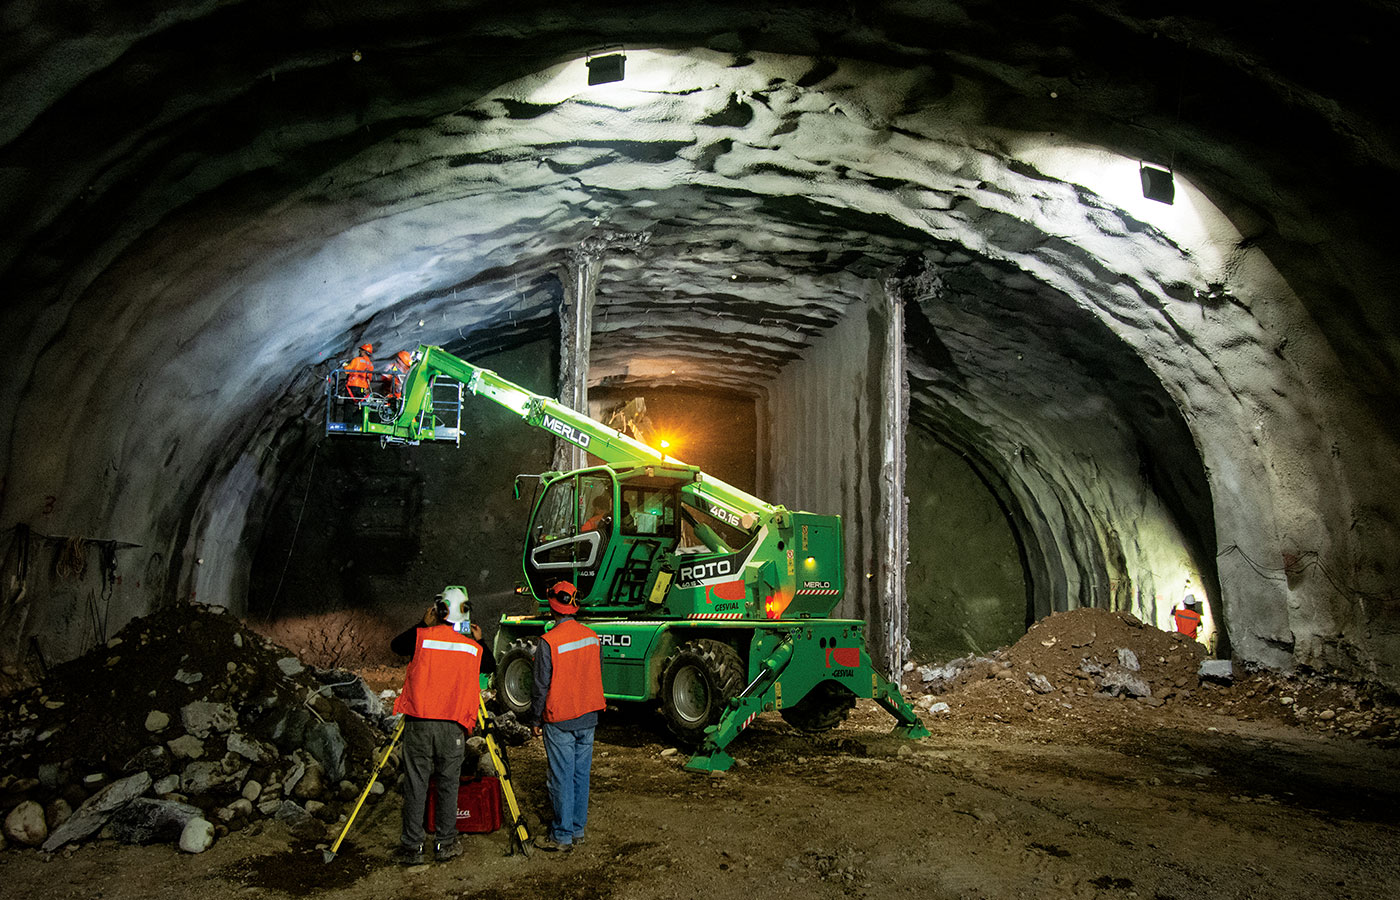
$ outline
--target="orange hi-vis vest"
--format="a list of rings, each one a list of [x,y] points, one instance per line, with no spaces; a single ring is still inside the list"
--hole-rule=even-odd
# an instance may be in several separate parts
[[[597,634],[586,626],[572,619],[564,619],[544,635],[543,640],[551,653],[552,674],[543,717],[544,722],[564,722],[604,708],[606,704],[602,685],[600,644]]]
[[[1197,612],[1184,608],[1177,608],[1173,610],[1177,631],[1193,639],[1196,637],[1201,621],[1201,615]]]
[[[473,728],[478,713],[482,648],[475,640],[454,630],[449,624],[417,628],[415,650],[408,665],[404,689],[395,702],[393,712],[420,718],[456,721],[469,731]]]
[[[367,356],[363,354],[352,359],[346,366],[349,373],[346,378],[346,388],[357,388],[363,391],[368,389],[373,368],[372,362]]]
[[[385,383],[386,395],[391,399],[400,399],[402,394],[403,377],[406,371],[395,361],[389,365],[386,372],[381,377]]]

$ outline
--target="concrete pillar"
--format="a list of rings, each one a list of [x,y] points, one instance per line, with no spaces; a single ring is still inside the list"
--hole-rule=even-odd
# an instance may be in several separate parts
[[[908,650],[907,632],[908,500],[906,493],[906,439],[909,423],[909,389],[906,360],[904,305],[906,289],[901,279],[891,278],[884,283],[882,310],[885,326],[884,345],[879,375],[883,408],[880,417],[881,485],[880,512],[885,537],[879,583],[874,602],[877,613],[875,620],[883,623],[883,632],[880,636],[889,678],[898,679]]]
[[[585,244],[567,251],[565,259],[566,274],[560,312],[561,329],[560,348],[560,403],[580,412],[588,414],[588,381],[593,317],[598,279],[601,270],[604,246]],[[586,464],[586,452],[559,438],[555,447],[553,468],[564,471],[580,468]]]

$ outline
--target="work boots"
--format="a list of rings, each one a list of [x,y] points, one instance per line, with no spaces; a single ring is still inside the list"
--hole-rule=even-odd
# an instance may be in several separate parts
[[[461,855],[463,850],[459,841],[455,840],[441,841],[436,844],[434,854],[434,860],[439,863],[447,861]]]
[[[422,845],[414,846],[400,844],[392,854],[394,861],[403,866],[414,866],[423,864],[424,860]]]

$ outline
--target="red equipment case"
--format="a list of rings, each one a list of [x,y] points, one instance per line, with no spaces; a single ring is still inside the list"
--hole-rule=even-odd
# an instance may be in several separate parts
[[[473,778],[462,778],[459,789],[457,805],[457,832],[462,833],[491,833],[502,826],[501,790],[498,776],[481,776]],[[435,793],[434,784],[430,779],[425,825],[430,834],[435,830]]]

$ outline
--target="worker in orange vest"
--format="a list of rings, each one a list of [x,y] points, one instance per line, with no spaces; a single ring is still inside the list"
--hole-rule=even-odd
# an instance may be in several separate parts
[[[395,702],[392,712],[404,715],[403,748],[404,802],[400,843],[394,855],[402,865],[422,864],[429,780],[435,782],[435,859],[443,862],[462,853],[457,838],[457,803],[467,735],[475,727],[479,702],[479,676],[495,670],[494,658],[483,640],[480,626],[470,622],[470,603],[464,588],[452,586],[440,593],[421,621],[395,638],[389,646],[397,654],[410,656],[404,688]]]
[[[1172,611],[1176,631],[1192,639],[1196,639],[1202,622],[1202,618],[1199,608],[1199,602],[1192,591],[1190,582],[1188,581],[1185,590],[1185,594],[1182,607],[1174,607]]]
[[[345,367],[348,373],[345,380],[347,392],[357,403],[362,402],[368,397],[371,377],[374,367],[370,356],[374,349],[372,343],[366,343],[360,346],[360,354],[353,358]]]
[[[548,851],[570,851],[583,840],[587,816],[594,735],[599,713],[605,706],[601,669],[601,652],[598,634],[573,618],[579,610],[575,586],[563,581],[550,588],[549,605],[555,623],[543,636],[535,654],[531,717],[535,736],[543,734],[547,758],[547,783],[555,817],[548,833],[537,835],[533,846]]]
[[[401,400],[404,378],[412,363],[412,357],[408,351],[399,351],[386,367],[386,371],[381,375],[381,379],[384,383],[384,394],[391,401]]]

